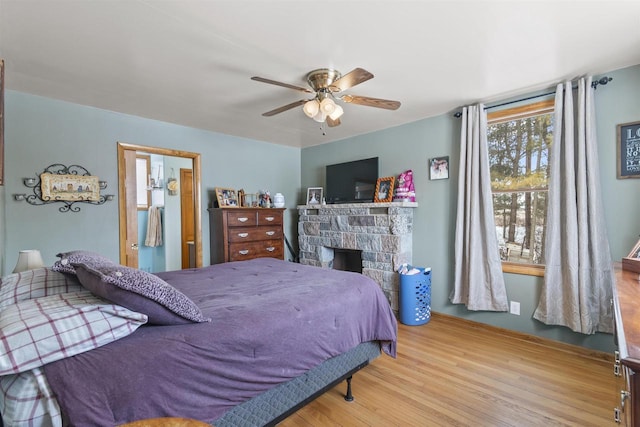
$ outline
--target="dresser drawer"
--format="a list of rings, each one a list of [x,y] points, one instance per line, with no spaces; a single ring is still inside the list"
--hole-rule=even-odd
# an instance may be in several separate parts
[[[283,221],[283,216],[281,211],[278,211],[267,209],[257,212],[258,216],[257,220],[259,225],[265,225],[274,224],[281,225]]]
[[[242,243],[229,243],[229,251],[230,261],[236,261],[247,260],[259,257],[271,257],[283,259],[284,253],[283,244],[281,240],[267,240],[263,241],[258,241]]]
[[[236,212],[228,211],[227,214],[227,222],[229,227],[246,226],[253,226],[257,225],[257,219],[256,212],[252,212],[242,211]]]
[[[257,208],[242,207],[238,208],[209,208],[210,218],[210,254],[211,264],[234,261],[247,260],[262,257],[270,257],[284,259],[285,251],[284,242],[285,238],[284,227],[284,217],[285,208]]]
[[[235,227],[229,230],[228,239],[230,243],[244,242],[279,239],[282,239],[283,235],[282,226],[277,226],[243,227]]]

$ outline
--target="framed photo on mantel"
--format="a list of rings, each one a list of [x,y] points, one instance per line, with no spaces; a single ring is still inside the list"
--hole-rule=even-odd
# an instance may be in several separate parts
[[[310,187],[307,189],[307,193],[306,204],[309,205],[320,205],[323,199],[323,188],[321,187]]]

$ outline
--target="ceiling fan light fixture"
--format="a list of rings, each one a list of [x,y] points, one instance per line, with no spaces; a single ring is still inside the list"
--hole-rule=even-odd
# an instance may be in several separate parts
[[[332,99],[327,97],[328,98],[324,98],[320,104],[320,110],[327,115],[328,115],[332,114],[335,110],[336,109],[336,105],[334,101]]]
[[[321,123],[325,121],[327,116],[322,110],[319,110],[316,115],[312,117],[316,122],[320,122]]]
[[[336,103],[336,99],[348,103],[391,110],[396,110],[401,106],[400,102],[363,96],[343,95],[336,95],[375,77],[371,73],[361,68],[356,68],[344,75],[335,69],[327,68],[320,68],[307,73],[306,79],[310,89],[265,78],[254,76],[252,80],[275,85],[307,93],[313,94],[312,98],[302,99],[261,114],[267,118],[301,106],[305,115],[317,122],[323,123],[328,120],[328,127],[334,127],[340,125],[340,118],[344,112],[342,107]]]
[[[317,100],[314,99],[309,101],[304,104],[303,110],[306,115],[310,118],[314,118],[316,116],[320,109],[320,105]]]
[[[335,107],[334,111],[330,114],[329,115],[330,118],[335,121],[336,120],[342,116],[344,112],[343,108],[339,105],[336,104]]]

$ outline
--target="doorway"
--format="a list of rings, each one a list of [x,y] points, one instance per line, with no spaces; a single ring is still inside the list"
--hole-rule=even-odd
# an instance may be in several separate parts
[[[180,180],[189,182],[180,182],[179,196],[172,198],[180,203],[176,214],[172,219],[170,210],[163,211],[164,216],[163,221],[177,227],[180,241],[166,245],[166,252],[173,252],[180,251],[177,267],[172,268],[167,264],[168,269],[175,269],[202,266],[201,191],[201,167],[200,154],[176,150],[130,144],[119,142],[117,146],[118,155],[120,263],[135,268],[139,268],[139,252],[141,241],[138,226],[138,208],[136,166],[136,158],[139,154],[166,156],[166,160],[170,162],[190,163],[190,167],[181,166],[185,171],[180,173]]]

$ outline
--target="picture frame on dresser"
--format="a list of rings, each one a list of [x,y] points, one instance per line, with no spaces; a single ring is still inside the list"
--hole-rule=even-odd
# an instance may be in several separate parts
[[[219,208],[235,208],[239,207],[238,197],[235,189],[218,187],[215,187],[214,189],[216,196],[217,203]]]

